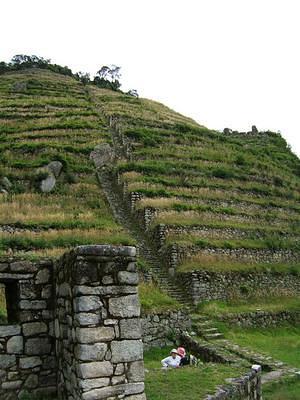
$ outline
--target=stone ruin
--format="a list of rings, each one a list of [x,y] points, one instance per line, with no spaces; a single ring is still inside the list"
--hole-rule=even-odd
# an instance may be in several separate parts
[[[140,309],[137,291],[138,277],[136,270],[136,251],[134,247],[120,246],[93,245],[95,246],[79,246],[64,256],[57,262],[48,261],[32,262],[9,259],[0,261],[0,284],[4,285],[7,311],[7,323],[0,325],[0,398],[4,400],[22,399],[25,395],[50,396],[63,400],[119,399],[136,400],[145,400],[144,385],[143,346],[141,338]]]

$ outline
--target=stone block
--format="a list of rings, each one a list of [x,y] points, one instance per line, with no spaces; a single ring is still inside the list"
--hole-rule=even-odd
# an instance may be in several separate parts
[[[141,337],[141,324],[140,319],[136,318],[131,318],[133,319],[126,319],[120,320],[120,337],[123,339],[140,339]]]
[[[104,378],[85,379],[80,379],[79,382],[79,387],[84,391],[89,391],[93,389],[98,388],[109,386],[110,380],[111,379],[106,377]]]
[[[30,374],[27,378],[24,384],[24,387],[28,389],[32,389],[37,387],[38,385],[38,375],[32,374]]]
[[[3,382],[1,386],[3,390],[16,390],[20,388],[23,382],[22,380],[19,380],[15,381]]]
[[[144,362],[142,361],[137,361],[133,362],[128,365],[128,369],[127,374],[128,382],[143,382],[144,380]]]
[[[47,324],[46,324],[43,322],[32,322],[30,323],[24,323],[22,326],[23,334],[26,336],[31,336],[38,335],[44,333],[46,333],[48,330]]]
[[[113,399],[117,398],[116,396],[120,395],[124,395],[125,391],[124,385],[118,385],[116,386],[110,386],[92,390],[84,393],[82,395],[82,400],[95,400],[95,399],[99,400],[113,398]]]
[[[124,340],[120,341],[111,341],[112,361],[113,363],[128,362],[137,361],[143,359],[143,345],[141,340]]]
[[[12,336],[7,342],[7,353],[10,354],[22,354],[23,352],[23,337],[21,336]]]
[[[121,284],[133,285],[137,285],[139,281],[139,278],[137,273],[135,272],[119,271],[118,274],[118,282]]]
[[[11,336],[19,335],[21,332],[21,327],[18,325],[1,325],[0,328],[0,337],[4,337]]]
[[[108,361],[103,361],[99,362],[94,362],[78,364],[77,369],[78,376],[85,379],[88,378],[94,378],[111,376],[113,373],[113,365]]]
[[[99,327],[95,328],[76,328],[76,337],[79,343],[87,344],[92,343],[111,341],[115,336],[114,329],[111,327]]]
[[[89,325],[96,325],[100,323],[101,319],[100,315],[99,314],[87,313],[76,313],[74,316],[74,320],[80,325],[84,326]]]
[[[85,344],[76,345],[75,352],[75,356],[78,360],[89,361],[103,361],[107,350],[107,344],[105,343],[95,343],[97,344],[89,345],[83,345]]]
[[[49,282],[50,278],[50,273],[49,269],[45,268],[44,268],[37,273],[35,281],[36,284],[44,284]]]
[[[48,338],[31,338],[33,339],[28,339],[25,344],[25,354],[28,355],[45,355],[50,353],[51,351],[51,344]]]
[[[32,369],[34,368],[42,365],[42,361],[40,357],[22,357],[24,358],[20,358],[19,363],[20,368],[23,369]]]
[[[46,301],[42,300],[36,300],[32,301],[26,300],[21,300],[20,303],[20,309],[27,310],[40,310],[45,309],[47,308],[47,304]]]
[[[16,356],[14,355],[0,354],[0,369],[4,369],[9,368],[16,365]]]
[[[76,297],[74,300],[74,308],[75,312],[82,312],[95,311],[100,309],[103,305],[98,296],[79,296],[81,297]]]
[[[117,317],[127,318],[134,317],[138,317],[140,314],[140,306],[139,302],[138,295],[130,295],[128,296],[114,297],[109,299],[109,311],[112,316]]]
[[[17,261],[10,264],[10,268],[12,272],[23,272],[27,273],[34,272],[37,270],[37,266],[34,264],[30,262],[24,261]]]

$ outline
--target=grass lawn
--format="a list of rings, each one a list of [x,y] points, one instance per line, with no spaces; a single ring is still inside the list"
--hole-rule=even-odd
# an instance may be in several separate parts
[[[294,297],[282,296],[278,297],[272,296],[273,297],[259,298],[254,298],[250,297],[243,299],[239,298],[226,301],[212,301],[201,303],[197,307],[200,312],[207,314],[210,316],[215,316],[221,314],[232,314],[244,312],[246,313],[250,312],[261,311],[277,312],[286,311],[300,311],[300,297]]]
[[[278,382],[274,383],[269,383],[263,386],[263,395],[264,400],[299,400],[300,396],[300,379],[298,377],[294,378],[283,379]]]
[[[207,394],[215,393],[217,385],[225,384],[225,379],[237,377],[241,376],[244,372],[241,367],[232,366],[221,364],[206,363],[197,367],[186,367],[181,369],[171,370],[161,370],[160,360],[167,356],[170,350],[169,348],[155,348],[148,351],[144,354],[145,367],[147,371],[145,377],[146,395],[149,400],[200,400]]]
[[[297,327],[288,325],[279,327],[267,328],[246,328],[230,327],[223,324],[218,327],[224,332],[226,338],[231,340],[235,343],[253,349],[254,351],[263,352],[292,366],[300,369],[300,326]]]
[[[139,286],[139,293],[142,309],[145,312],[152,312],[154,313],[180,309],[182,307],[176,300],[172,298],[167,294],[161,291],[158,287],[153,284],[147,283],[149,284],[141,283]]]

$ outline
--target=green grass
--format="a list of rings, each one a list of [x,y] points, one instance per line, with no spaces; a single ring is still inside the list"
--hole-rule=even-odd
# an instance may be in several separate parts
[[[220,324],[219,328],[224,332],[226,338],[232,340],[233,342],[259,352],[263,352],[292,366],[300,369],[300,354],[299,350],[300,346],[300,326],[294,326],[288,325],[279,327],[265,328],[241,328],[229,326],[225,324]]]
[[[300,396],[300,377],[291,377],[289,378],[282,379],[277,382],[270,383],[263,385],[263,396],[264,400],[299,400]]]
[[[210,363],[201,365],[198,367],[185,367],[181,369],[162,371],[160,360],[168,355],[170,348],[155,348],[148,351],[144,354],[145,367],[148,371],[145,377],[145,385],[147,398],[151,400],[198,400],[204,398],[206,394],[211,394],[215,392],[217,385],[225,384],[225,379],[238,377],[242,375],[246,370],[240,367]]]
[[[228,300],[227,302],[221,301],[211,301],[200,303],[197,307],[198,311],[207,314],[212,317],[217,316],[221,314],[225,314],[246,313],[258,311],[276,312],[287,311],[300,311],[300,297],[293,297],[283,296],[277,297],[273,296],[260,298],[249,296],[244,299],[239,298],[237,299]]]
[[[139,285],[139,293],[142,309],[146,313],[153,312],[151,313],[156,313],[180,309],[181,305],[175,300],[162,291],[156,286],[153,284],[145,284],[143,283]]]

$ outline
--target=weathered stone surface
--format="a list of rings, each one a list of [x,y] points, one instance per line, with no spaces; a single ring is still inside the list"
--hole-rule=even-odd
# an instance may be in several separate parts
[[[21,333],[21,327],[18,325],[1,325],[0,328],[0,337],[4,337],[18,335]]]
[[[95,311],[102,307],[102,305],[103,305],[98,296],[79,296],[81,297],[76,297],[74,301],[74,308],[75,312],[82,312]]]
[[[137,285],[139,280],[138,274],[134,272],[120,271],[118,273],[118,282],[121,284],[133,285]]]
[[[55,177],[56,178],[58,178],[62,170],[63,166],[63,164],[59,161],[51,161],[47,166],[47,167],[52,173]]]
[[[95,343],[97,344],[89,345],[77,345],[75,349],[75,357],[80,360],[87,361],[100,361],[104,360],[105,354],[107,350],[107,344],[105,343]]]
[[[97,400],[113,398],[113,399],[117,398],[114,396],[125,394],[125,392],[124,385],[119,385],[117,386],[110,386],[98,389],[96,389],[83,393],[82,398],[84,400],[93,400],[97,399]]]
[[[56,179],[53,173],[49,171],[47,172],[48,176],[43,179],[40,183],[40,188],[43,193],[47,193],[52,191],[54,188],[56,184]]]
[[[2,389],[7,390],[15,390],[20,388],[23,382],[21,381],[23,380],[16,380],[18,381],[13,381],[3,382],[2,385]]]
[[[78,369],[78,375],[82,378],[94,378],[111,376],[113,373],[113,365],[108,361],[100,361],[102,362],[97,362],[83,363],[79,364]]]
[[[0,369],[5,369],[10,367],[14,365],[15,365],[16,361],[16,356],[14,355],[0,354]]]
[[[127,318],[128,317],[136,317],[140,315],[140,307],[139,300],[137,295],[131,295],[127,296],[118,297],[110,298],[109,301],[109,311],[112,316],[119,317]]]
[[[95,328],[77,328],[76,331],[76,337],[79,343],[87,344],[89,343],[104,342],[112,340],[115,336],[114,329],[111,327],[99,327]]]
[[[96,167],[96,168],[100,168],[113,162],[115,156],[113,148],[107,143],[103,143],[98,145],[97,145],[94,150],[90,153],[90,158],[94,163]]]
[[[23,333],[25,336],[29,336],[38,335],[44,333],[45,333],[49,330],[48,329],[47,325],[43,322],[33,322],[31,323],[25,323],[22,325]]]
[[[20,368],[23,369],[31,369],[41,365],[42,363],[42,361],[40,357],[23,357],[19,359]]]
[[[45,309],[47,308],[47,304],[46,301],[42,300],[37,300],[31,301],[25,300],[21,300],[20,303],[20,308],[26,310],[38,310]]]
[[[128,362],[142,360],[143,356],[143,345],[141,340],[124,340],[120,341],[111,341],[112,361],[113,363]]]
[[[25,353],[29,355],[40,355],[49,354],[51,350],[51,345],[48,338],[33,338],[27,340],[25,346]]]
[[[140,339],[141,337],[141,323],[139,318],[133,318],[131,319],[124,319],[120,321],[120,337],[123,339]]]
[[[140,394],[128,396],[127,395],[126,400],[146,400],[146,396],[145,393],[142,393]]]
[[[77,321],[80,325],[84,326],[89,325],[94,325],[98,324],[101,320],[101,318],[99,314],[89,313],[76,313],[74,317],[75,321]]]
[[[79,387],[83,389],[83,391],[88,391],[92,389],[104,387],[109,385],[110,379],[111,378],[96,378],[92,379],[80,379],[79,382]]]
[[[129,364],[127,375],[128,381],[129,382],[143,382],[144,380],[144,365],[143,361],[136,361]]]
[[[37,268],[33,263],[26,261],[17,261],[10,264],[10,268],[12,272],[35,272]]]
[[[44,284],[49,282],[50,277],[50,273],[49,269],[45,269],[47,268],[40,270],[37,274],[35,283],[38,284]]]
[[[92,287],[86,286],[80,285],[82,286],[76,286],[74,287],[74,291],[75,295],[94,295],[107,296],[112,295],[112,296],[116,295],[120,295],[133,294],[137,293],[137,288],[134,286],[120,286],[122,287],[114,286]]]
[[[10,354],[22,354],[23,352],[23,337],[21,336],[14,336],[10,338],[7,343],[7,353]]]
[[[30,374],[27,378],[24,385],[26,387],[24,388],[32,389],[37,387],[38,385],[38,376],[34,374]]]

